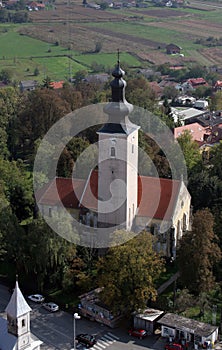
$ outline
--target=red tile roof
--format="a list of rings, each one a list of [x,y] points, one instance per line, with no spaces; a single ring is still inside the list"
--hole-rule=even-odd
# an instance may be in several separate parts
[[[186,81],[189,83],[194,87],[201,86],[199,85],[203,86],[201,85],[207,85],[207,83],[205,79],[203,78],[191,78]]]
[[[63,88],[64,81],[59,81],[57,82],[51,82],[50,85],[53,89],[59,89]]]
[[[138,183],[138,204],[139,202],[138,216],[148,217],[152,218],[161,219],[166,218],[164,219],[168,220],[172,217],[174,209],[178,195],[180,187],[180,181],[178,180],[150,177],[144,176],[140,176]]]
[[[174,137],[177,138],[182,135],[185,130],[186,130],[190,131],[192,138],[195,141],[204,141],[204,135],[209,133],[206,128],[202,126],[198,123],[193,123],[188,125],[177,127],[174,130]]]
[[[76,179],[66,178],[56,178],[50,182],[37,192],[36,197],[38,204],[49,205],[60,205],[60,201],[67,208],[78,208],[79,201],[83,192],[85,184],[85,180],[80,179]]]
[[[217,88],[215,89],[220,88],[222,87],[222,81],[218,80],[217,80],[214,86],[214,88]]]
[[[93,171],[87,181],[79,179],[63,178],[57,178],[43,188],[38,193],[37,200],[39,204],[52,205],[59,205],[60,199],[66,208],[78,208],[81,201],[81,206],[97,211],[98,189],[98,171]],[[173,214],[174,207],[178,196],[181,181],[168,179],[158,178],[143,176],[138,176],[138,216],[160,219],[166,218],[165,219],[169,220]]]

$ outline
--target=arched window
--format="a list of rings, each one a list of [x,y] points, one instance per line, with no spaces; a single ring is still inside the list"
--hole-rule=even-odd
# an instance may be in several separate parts
[[[115,147],[111,147],[111,157],[115,157]]]
[[[25,319],[22,319],[22,327],[25,327]]]

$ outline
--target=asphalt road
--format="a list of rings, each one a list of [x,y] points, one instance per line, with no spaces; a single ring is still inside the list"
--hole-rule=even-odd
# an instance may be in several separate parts
[[[41,305],[28,301],[27,301],[32,309],[31,316],[31,330],[34,335],[44,342],[40,350],[71,350],[73,347],[73,336],[74,332],[73,327],[73,316],[68,313],[63,311],[59,311],[55,313],[51,313],[44,309]],[[97,342],[91,349],[94,350],[136,350],[153,349],[162,350],[164,344],[157,340],[156,336],[149,336],[145,339],[141,340],[128,336],[126,327],[111,329],[96,322],[93,322],[83,318],[76,320],[76,334],[81,333],[88,333],[96,336]],[[4,315],[4,311],[10,298],[10,295],[7,287],[0,285],[0,312],[2,317]],[[77,344],[76,348],[80,350],[85,349]]]

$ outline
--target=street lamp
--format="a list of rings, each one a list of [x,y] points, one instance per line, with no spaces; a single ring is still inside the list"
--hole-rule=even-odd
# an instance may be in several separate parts
[[[78,315],[78,313],[74,313],[73,316],[73,328],[74,342],[74,347],[73,349],[75,350],[76,348],[76,340],[75,342],[76,338],[75,340],[76,336],[76,320],[80,319],[81,317],[82,316]]]

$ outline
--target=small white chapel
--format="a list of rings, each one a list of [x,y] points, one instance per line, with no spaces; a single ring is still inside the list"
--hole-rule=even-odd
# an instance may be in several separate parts
[[[7,306],[5,311],[6,313],[6,317],[0,317],[0,350],[40,350],[42,342],[31,333],[30,328],[30,313],[32,309],[30,307],[26,301],[20,289],[17,280],[15,286],[13,293]]]

